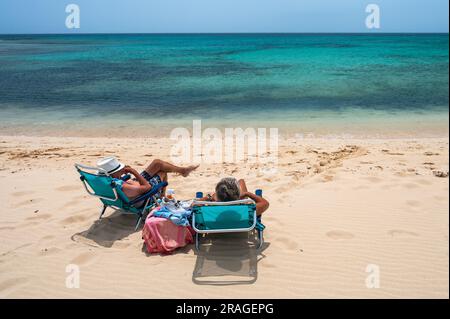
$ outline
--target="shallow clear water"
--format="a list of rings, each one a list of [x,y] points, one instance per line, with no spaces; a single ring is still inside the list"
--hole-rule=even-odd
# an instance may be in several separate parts
[[[448,129],[449,82],[448,34],[407,35],[245,34],[224,34],[217,35],[0,35],[0,128],[4,130],[16,127],[40,129],[63,127],[68,130],[117,125],[154,126],[170,127],[190,124],[192,119],[202,119],[205,124],[220,126],[270,126],[302,131],[363,131],[368,127],[375,132],[379,129],[408,128],[413,131],[416,125],[425,125],[429,129]]]

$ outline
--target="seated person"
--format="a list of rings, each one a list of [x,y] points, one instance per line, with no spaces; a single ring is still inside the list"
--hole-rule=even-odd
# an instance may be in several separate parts
[[[215,201],[224,202],[237,200],[242,199],[249,198],[255,201],[256,205],[256,210],[257,216],[261,216],[261,214],[267,210],[269,206],[269,202],[264,198],[248,191],[246,185],[245,181],[241,178],[238,182],[234,177],[228,177],[222,179],[216,186],[215,191],[212,195],[210,194],[198,200],[209,201]]]
[[[185,177],[186,177],[199,166],[179,167],[167,162],[157,159],[153,160],[150,165],[148,165],[146,169],[140,173],[136,170],[119,162],[115,157],[107,157],[97,162],[97,166],[107,172],[112,177],[119,180],[125,174],[131,174],[133,178],[122,182],[122,192],[131,200],[132,200],[149,191],[156,185],[162,182],[168,182],[168,173],[177,173]],[[165,188],[163,188],[158,195],[159,197],[165,196]]]

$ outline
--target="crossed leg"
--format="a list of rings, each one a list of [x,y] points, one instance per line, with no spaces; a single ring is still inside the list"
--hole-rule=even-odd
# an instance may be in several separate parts
[[[190,173],[198,167],[198,165],[196,166],[191,166],[183,167],[177,166],[165,161],[158,159],[154,159],[151,163],[145,170],[149,175],[153,176],[160,173],[177,173],[183,176],[183,177],[187,177]]]
[[[183,177],[187,177],[190,173],[198,167],[198,165],[194,166],[180,167],[159,159],[154,159],[150,164],[145,170],[150,176],[159,175],[162,181],[166,181],[167,183],[168,177],[168,173],[177,173],[183,176]],[[165,192],[165,187],[163,190],[163,195]]]

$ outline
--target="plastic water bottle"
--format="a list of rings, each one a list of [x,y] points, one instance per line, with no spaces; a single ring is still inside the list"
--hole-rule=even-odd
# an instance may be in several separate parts
[[[167,199],[172,200],[174,200],[174,196],[175,192],[174,189],[168,189],[166,193],[166,195]]]

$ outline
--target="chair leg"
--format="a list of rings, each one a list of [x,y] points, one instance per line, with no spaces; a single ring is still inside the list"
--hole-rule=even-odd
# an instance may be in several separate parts
[[[258,249],[262,249],[261,248],[264,242],[263,231],[258,231],[258,238],[259,240]]]
[[[197,252],[199,249],[199,235],[197,232],[195,235],[195,245]]]
[[[146,217],[146,212],[148,204],[150,200],[150,198],[148,198],[143,207],[144,207],[139,215],[139,218],[135,227],[135,231],[137,231],[142,220],[145,215]]]
[[[135,231],[137,231],[140,225],[142,218],[142,214],[140,214],[137,222],[135,227]]]
[[[100,214],[99,219],[101,219],[103,215],[104,214],[107,207],[107,205],[104,205],[102,209]]]

